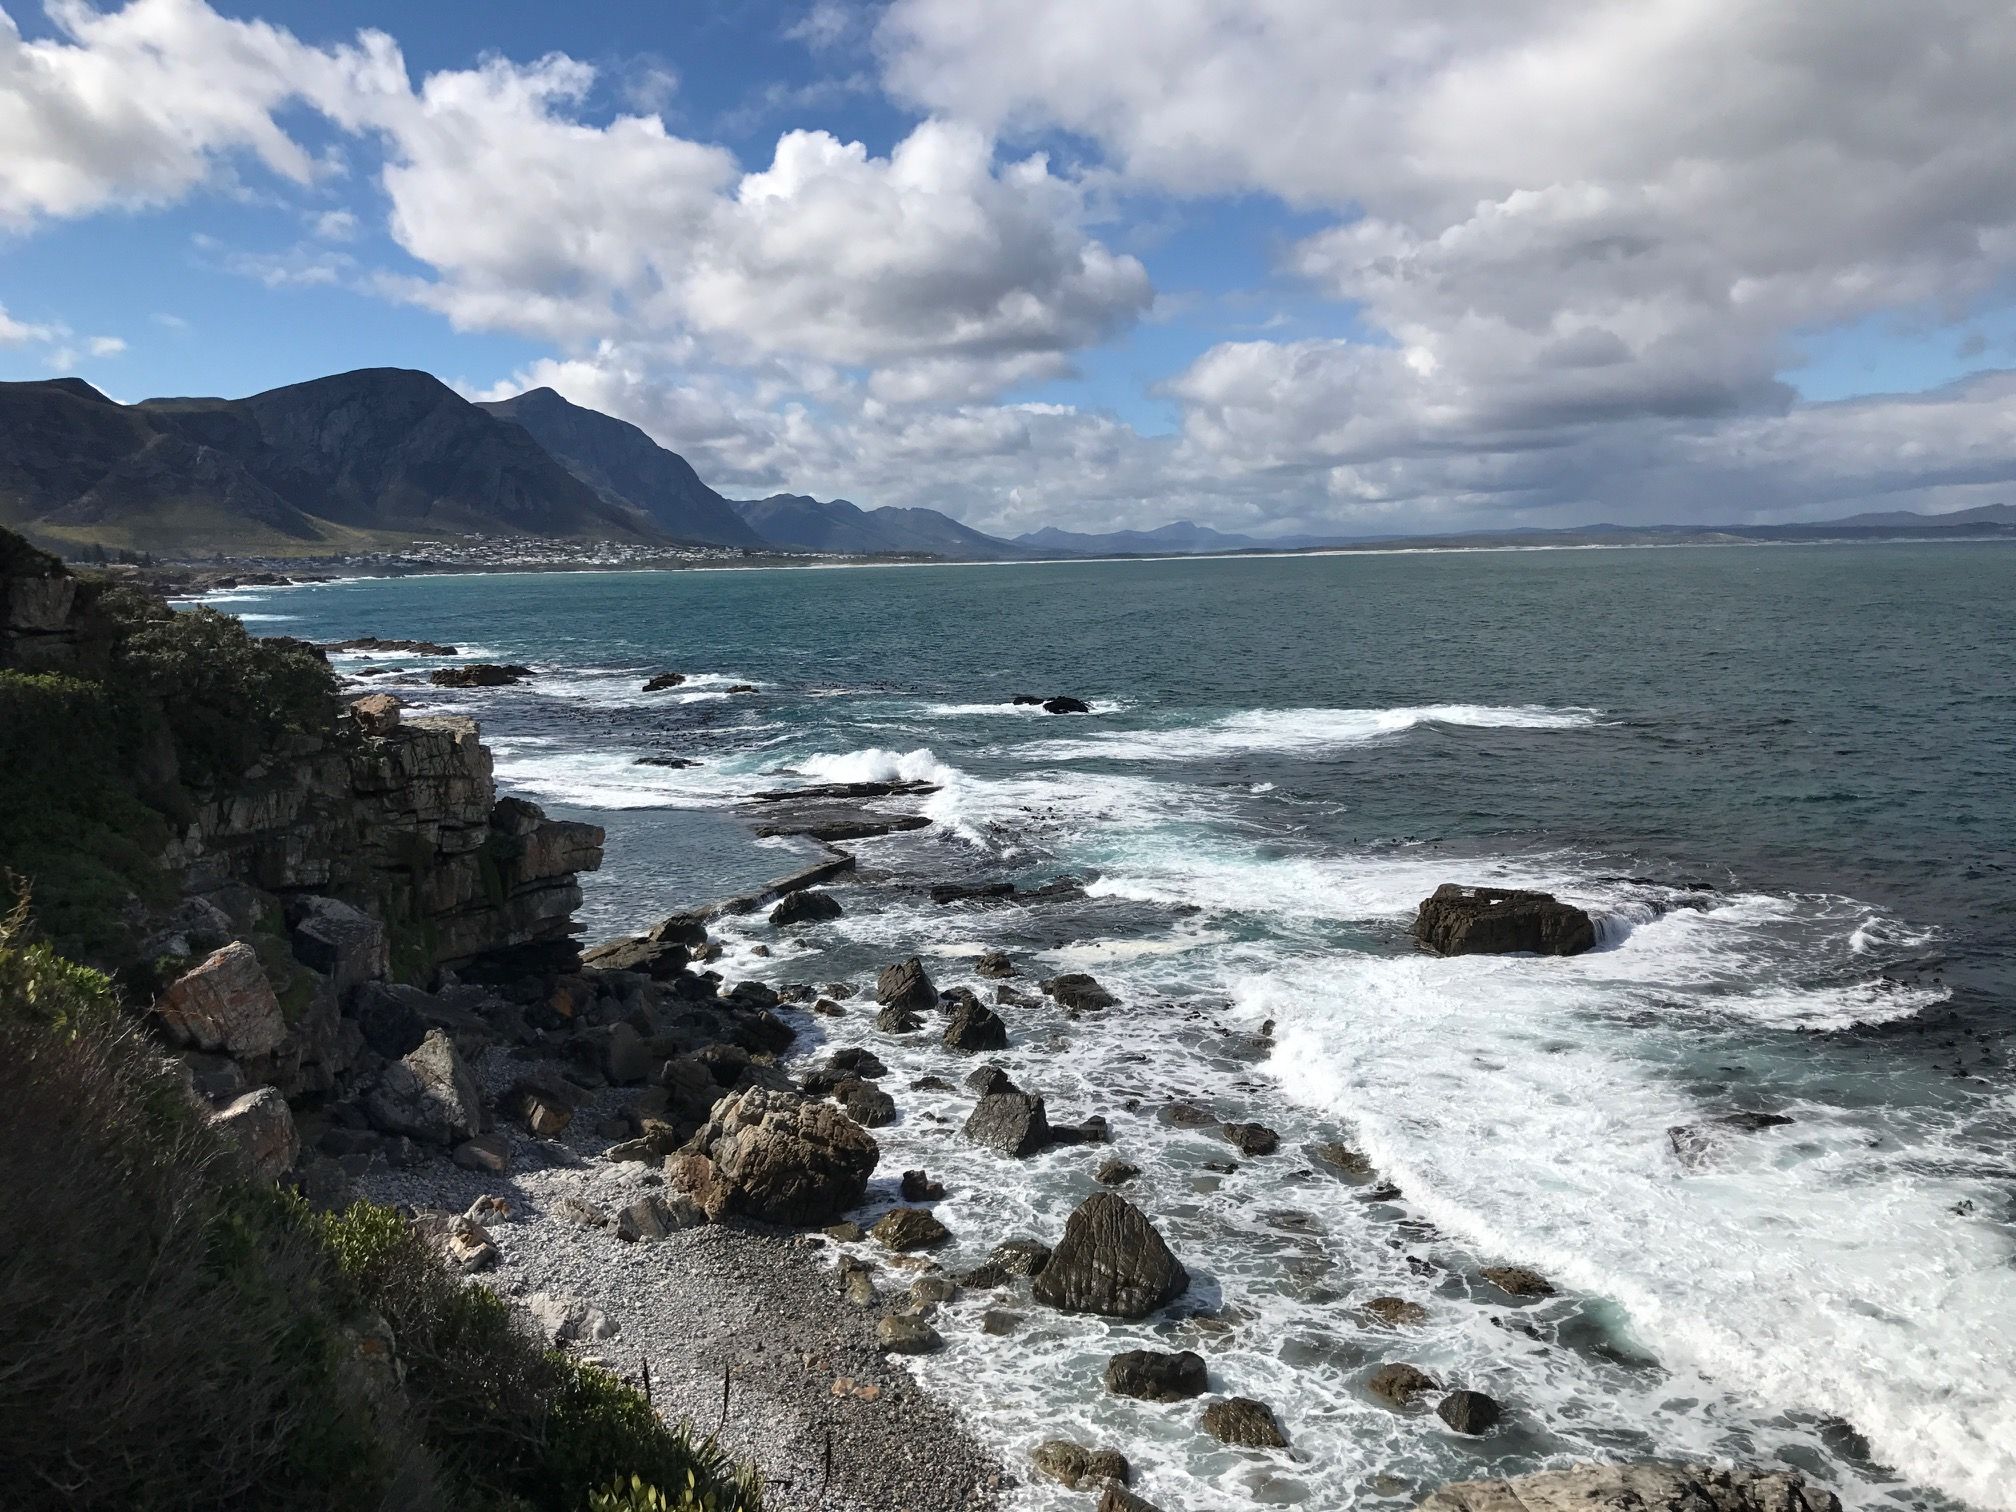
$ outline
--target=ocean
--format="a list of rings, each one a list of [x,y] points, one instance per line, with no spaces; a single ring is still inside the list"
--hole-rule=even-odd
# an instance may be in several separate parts
[[[917,951],[941,986],[973,984],[972,958],[999,947],[1035,978],[1089,970],[1122,1000],[1099,1015],[1012,1007],[1007,1069],[1060,1119],[1107,1115],[1115,1143],[1010,1162],[959,1140],[967,1094],[902,1090],[922,1075],[963,1076],[950,1051],[877,1034],[869,1012],[801,1021],[806,1039],[875,1047],[904,1115],[881,1139],[880,1198],[910,1166],[944,1179],[955,1270],[1020,1233],[1053,1239],[1110,1154],[1143,1168],[1125,1192],[1158,1222],[1194,1278],[1179,1314],[1135,1324],[1025,1312],[1013,1333],[983,1334],[978,1297],[948,1310],[948,1350],[914,1363],[1014,1463],[1052,1436],[1124,1447],[1141,1494],[1166,1505],[1402,1506],[1437,1482],[1587,1457],[1682,1456],[1800,1466],[1859,1508],[2016,1508],[2016,1043],[2016,546],[1960,543],[1448,552],[1068,564],[473,576],[358,581],[213,596],[264,634],[423,637],[538,670],[524,687],[461,692],[397,684],[428,659],[337,656],[417,707],[479,717],[506,789],[609,828],[608,866],[587,882],[589,937],[603,938],[793,869],[795,843],[754,841],[735,801],[796,780],[930,779],[930,829],[856,845],[866,881],[839,889],[844,919],[788,934],[752,917],[726,931],[728,978],[871,984],[874,968]],[[1405,932],[1417,902],[1446,880],[1546,887],[1597,916],[1600,947],[1572,960],[1424,955]],[[1195,1430],[1194,1411],[1106,1396],[1104,1358],[1126,1347],[1197,1348],[1220,1390],[1270,1402],[1293,1439],[1285,1456],[1226,1449]],[[1481,1439],[1378,1405],[1363,1381],[1389,1360],[1501,1399],[1505,1426]],[[1032,905],[933,905],[929,883],[1072,877],[1085,896]],[[1251,1158],[1155,1114],[1176,1099],[1279,1130],[1281,1153]],[[1713,1137],[1683,1160],[1669,1131],[1746,1111],[1792,1121]],[[1540,1300],[1500,1293],[1481,1266],[1532,1266],[1559,1288]],[[1323,1140],[1362,1150],[1382,1179],[1351,1180],[1306,1153]],[[1427,1321],[1395,1329],[1363,1311],[1378,1296],[1421,1303]],[[1013,707],[1019,693],[1083,697],[1089,716]],[[670,669],[689,681],[646,696],[643,677]],[[1077,1503],[1037,1486],[1032,1505]]]

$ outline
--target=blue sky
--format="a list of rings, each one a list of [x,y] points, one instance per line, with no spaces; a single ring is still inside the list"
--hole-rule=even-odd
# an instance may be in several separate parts
[[[117,397],[247,392],[362,365],[419,366],[482,396],[543,382],[644,425],[731,495],[789,489],[946,509],[986,528],[1149,526],[1180,515],[1253,531],[1457,528],[1635,518],[1819,518],[1855,507],[1951,509],[2015,494],[2016,200],[2004,169],[2016,140],[2002,96],[2016,44],[2004,5],[1953,3],[1935,20],[1648,0],[1628,18],[1599,3],[1202,0],[1145,19],[1128,0],[899,0],[882,5],[687,3],[400,5],[339,0],[42,7],[4,0],[0,86],[0,378],[77,372]]]

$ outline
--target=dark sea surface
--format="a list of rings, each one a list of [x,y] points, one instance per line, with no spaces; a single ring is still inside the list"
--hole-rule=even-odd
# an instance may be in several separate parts
[[[462,692],[396,684],[427,659],[338,657],[421,706],[481,718],[506,787],[610,829],[586,915],[598,938],[793,869],[793,844],[752,840],[737,801],[797,780],[931,779],[931,830],[860,845],[870,884],[841,890],[846,918],[795,938],[753,919],[728,938],[730,973],[826,983],[920,951],[942,986],[969,981],[972,957],[1005,947],[1034,978],[1088,969],[1123,1000],[1096,1017],[1013,1007],[1008,1068],[1061,1118],[1106,1113],[1115,1149],[1064,1149],[1010,1164],[960,1142],[965,1095],[902,1092],[915,1075],[964,1073],[937,1044],[893,1044],[862,1011],[805,1030],[883,1053],[905,1117],[882,1131],[885,1175],[923,1164],[948,1181],[955,1270],[1014,1233],[1054,1235],[1109,1153],[1144,1167],[1127,1192],[1161,1223],[1195,1275],[1188,1317],[1135,1325],[1031,1315],[1012,1336],[982,1336],[974,1298],[942,1320],[951,1347],[918,1367],[1012,1457],[1048,1436],[1118,1443],[1134,1456],[1141,1493],[1169,1505],[1402,1506],[1435,1481],[1575,1456],[1665,1454],[1791,1462],[1820,1474],[1851,1507],[2016,1507],[2016,1041],[2016,547],[1982,543],[1437,553],[1020,566],[436,577],[231,593],[216,600],[269,634],[424,637],[539,670],[524,688]],[[1425,957],[1405,937],[1415,904],[1444,880],[1544,885],[1599,916],[1600,949],[1575,960]],[[1294,1438],[1285,1456],[1224,1449],[1194,1431],[1194,1410],[1108,1398],[1098,1384],[1104,1355],[1128,1346],[1195,1347],[1212,1361],[1213,1388],[1272,1402]],[[1363,1379],[1391,1359],[1503,1399],[1507,1426],[1481,1440],[1375,1403]],[[1083,901],[936,908],[923,883],[1068,876],[1088,883]],[[1238,1160],[1223,1141],[1153,1116],[1176,1096],[1281,1130],[1281,1154]],[[1791,1124],[1693,1141],[1683,1161],[1668,1131],[1735,1112],[1786,1114]],[[1320,1139],[1362,1149],[1398,1195],[1308,1160]],[[1535,1266],[1562,1289],[1538,1303],[1498,1292],[1480,1265]],[[1422,1303],[1427,1322],[1393,1330],[1362,1311],[1382,1295]],[[1080,695],[1089,717],[1013,709],[1014,693]],[[638,691],[659,670],[690,674],[672,693]],[[649,753],[696,760],[687,770],[638,765]]]

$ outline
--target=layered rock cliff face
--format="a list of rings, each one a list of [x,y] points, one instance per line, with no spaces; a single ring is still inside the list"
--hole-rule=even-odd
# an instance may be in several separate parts
[[[582,899],[577,874],[600,865],[604,832],[596,826],[549,819],[533,804],[496,795],[490,759],[473,719],[448,717],[402,721],[368,735],[347,713],[327,738],[300,737],[229,789],[207,797],[166,858],[191,893],[205,893],[236,882],[278,895],[326,895],[358,904],[383,921],[390,935],[392,973],[408,980],[427,980],[443,969],[493,974],[514,969],[563,969],[576,959],[571,915]]]

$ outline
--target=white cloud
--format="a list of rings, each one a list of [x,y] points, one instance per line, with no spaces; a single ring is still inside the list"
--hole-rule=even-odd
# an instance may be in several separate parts
[[[577,59],[486,60],[415,80],[389,36],[321,47],[190,0],[138,0],[115,12],[57,0],[57,38],[30,43],[0,16],[0,227],[172,201],[249,169],[275,175],[314,235],[278,252],[207,246],[206,257],[271,286],[325,283],[437,309],[459,328],[528,333],[555,351],[521,375],[641,422],[725,486],[943,506],[990,527],[1151,525],[1184,513],[1229,527],[1357,528],[1807,514],[1866,499],[1963,502],[2016,476],[2011,387],[1993,375],[1929,394],[1807,405],[1780,381],[1804,332],[1901,310],[1935,330],[1994,324],[1982,308],[2016,273],[2016,114],[2004,101],[2016,56],[2007,0],[1929,0],[1913,7],[1750,0],[1168,0],[1146,25],[1136,0],[894,0],[877,35],[886,80],[922,117],[884,156],[825,131],[785,130],[765,164],[672,132],[658,115],[676,79],[657,63],[607,80]],[[1157,385],[1178,429],[1152,436],[1084,408],[993,403],[1004,389],[1068,373],[1076,355],[1158,312],[1147,268],[1112,245],[1144,245],[1174,196],[1268,195],[1330,221],[1282,251],[1287,272],[1350,315],[1363,340],[1283,332],[1214,346]],[[328,193],[374,174],[407,268],[371,267],[349,243],[362,224]],[[790,31],[827,54],[855,39],[861,15],[820,1]],[[0,341],[75,360],[71,331],[0,316]],[[1001,149],[1020,132],[1063,130],[1089,166]],[[859,82],[836,74],[761,99],[781,114]]]
[[[91,357],[98,358],[108,358],[123,354],[127,349],[127,341],[117,336],[101,336],[88,337],[86,349]]]
[[[11,18],[0,10],[0,224],[27,225],[42,217],[76,215],[111,206],[168,203],[204,183],[225,156],[246,152],[286,179],[305,183],[318,173],[318,162],[277,124],[274,114],[339,55],[314,53],[282,29],[224,19],[199,0],[137,0],[120,10],[102,13],[80,0],[49,0],[46,9],[65,35],[55,40],[26,42]]]
[[[361,228],[359,219],[354,212],[346,209],[336,209],[317,213],[313,217],[311,223],[314,234],[324,240],[345,242],[353,240],[359,235]]]
[[[1264,467],[1286,454],[1347,464],[1437,452],[1561,447],[1583,425],[1787,414],[1795,396],[1778,381],[1803,331],[1902,307],[1957,321],[2016,273],[2016,114],[2007,107],[2016,36],[2007,0],[1945,0],[1913,6],[1758,4],[1753,0],[1438,0],[1188,0],[1162,8],[1150,28],[1127,0],[895,0],[879,34],[891,85],[925,108],[959,112],[989,128],[1062,127],[1094,139],[1130,182],[1185,194],[1261,191],[1341,218],[1291,251],[1289,266],[1358,313],[1382,339],[1245,345],[1213,351],[1171,384],[1188,406],[1188,439]]]
[[[4,305],[0,305],[0,347],[43,343],[55,340],[63,333],[60,326],[23,322],[11,316]]]

